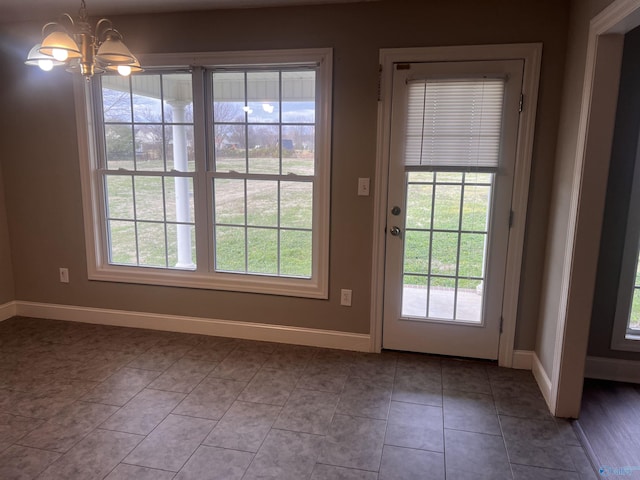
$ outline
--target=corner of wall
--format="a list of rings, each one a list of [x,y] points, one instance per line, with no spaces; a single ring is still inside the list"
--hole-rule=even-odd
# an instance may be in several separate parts
[[[5,195],[4,180],[2,169],[2,162],[0,158],[0,306],[9,302],[15,301],[15,285],[14,281],[10,242]]]

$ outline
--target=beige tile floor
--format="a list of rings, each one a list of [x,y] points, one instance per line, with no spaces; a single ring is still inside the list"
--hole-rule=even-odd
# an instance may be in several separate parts
[[[405,353],[366,354],[260,342],[28,318],[14,318],[0,323],[0,479],[217,480],[251,479],[306,480],[468,479],[477,480],[596,479],[595,475],[569,423],[551,417],[530,372],[502,369],[492,364]]]

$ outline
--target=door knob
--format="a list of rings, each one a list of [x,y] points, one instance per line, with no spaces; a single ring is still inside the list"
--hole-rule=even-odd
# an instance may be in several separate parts
[[[391,235],[394,236],[400,236],[401,234],[401,230],[399,227],[395,226],[393,226],[390,230]]]

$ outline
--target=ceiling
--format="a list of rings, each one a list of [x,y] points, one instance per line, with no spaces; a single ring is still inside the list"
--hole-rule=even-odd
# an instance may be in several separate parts
[[[279,6],[308,5],[336,3],[355,3],[361,1],[376,1],[374,0],[85,0],[89,16],[97,16],[156,12],[167,12],[235,8],[249,8]],[[80,6],[80,0],[0,0],[0,23],[4,23],[47,18],[54,20],[62,13],[66,12],[75,17]]]

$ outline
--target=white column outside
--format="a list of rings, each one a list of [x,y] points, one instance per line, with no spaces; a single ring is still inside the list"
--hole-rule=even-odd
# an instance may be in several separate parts
[[[185,102],[173,101],[169,103],[173,110],[173,121],[177,123],[172,126],[173,140],[173,153],[174,163],[173,167],[176,171],[187,172],[188,168],[187,142],[185,120],[185,110],[187,105]],[[191,225],[179,224],[177,227],[177,246],[178,260],[176,264],[176,268],[195,268],[192,258],[191,243]],[[186,223],[190,222],[189,178],[177,177],[175,180],[175,191],[176,219],[179,223],[183,222]]]

